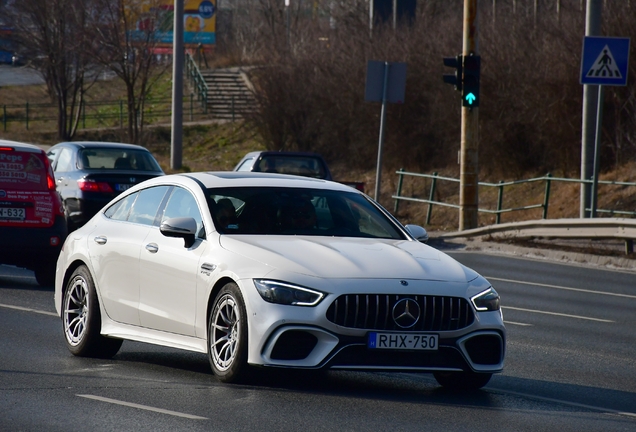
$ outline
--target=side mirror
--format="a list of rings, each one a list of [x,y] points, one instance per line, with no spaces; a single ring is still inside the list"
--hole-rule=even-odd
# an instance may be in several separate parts
[[[190,217],[177,217],[175,218],[170,218],[161,223],[160,228],[160,232],[167,237],[175,237],[184,239],[184,245],[187,249],[194,244],[196,235],[197,227],[196,221]]]
[[[406,230],[416,239],[421,242],[426,243],[429,239],[428,233],[427,232],[423,227],[416,225],[409,224],[405,226]]]

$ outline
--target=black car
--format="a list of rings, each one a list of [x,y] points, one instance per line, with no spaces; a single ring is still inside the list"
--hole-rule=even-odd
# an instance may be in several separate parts
[[[232,171],[242,171],[263,172],[296,175],[326,180],[331,181],[335,181],[326,162],[320,154],[308,152],[278,151],[256,151],[246,154]],[[365,187],[364,182],[342,181],[338,182],[345,184],[358,190],[364,193]]]
[[[67,234],[67,228],[62,203],[56,188],[53,172],[44,150],[34,145],[4,140],[0,140],[0,264],[8,264],[33,270],[37,281],[40,285],[49,286],[54,284],[56,262]]]
[[[325,161],[319,154],[306,152],[270,151],[257,151],[246,154],[233,170],[236,171],[244,171],[265,172],[285,174],[297,175],[328,180],[333,180],[329,169]]]
[[[51,162],[57,184],[57,188],[63,200],[69,231],[72,231],[85,223],[113,198],[130,187],[145,180],[165,174],[159,164],[148,150],[141,146],[121,143],[99,142],[62,142],[51,147],[47,154]]]

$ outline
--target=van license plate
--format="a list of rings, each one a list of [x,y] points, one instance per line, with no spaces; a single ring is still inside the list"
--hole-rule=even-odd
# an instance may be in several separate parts
[[[0,208],[0,219],[9,220],[25,220],[25,208]]]
[[[388,333],[370,332],[368,336],[368,348],[375,349],[408,350],[438,350],[438,334],[412,333]]]

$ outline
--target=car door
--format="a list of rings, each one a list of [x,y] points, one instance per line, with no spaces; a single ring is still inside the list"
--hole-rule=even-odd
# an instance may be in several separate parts
[[[139,313],[140,271],[139,261],[143,243],[155,222],[156,215],[166,193],[169,189],[168,185],[148,188],[134,194],[129,195],[108,208],[103,215],[107,220],[101,222],[90,236],[88,246],[94,268],[94,272],[104,309],[110,318],[118,322],[135,325],[140,325]]]
[[[148,233],[143,243],[140,258],[140,301],[139,310],[141,326],[189,336],[195,336],[195,313],[196,291],[199,262],[209,244],[204,238],[201,212],[192,193],[185,188],[175,187],[167,201],[161,220],[176,217],[193,217],[197,223],[199,235],[192,247],[185,247],[183,239],[167,237],[161,234],[158,227],[153,227]]]

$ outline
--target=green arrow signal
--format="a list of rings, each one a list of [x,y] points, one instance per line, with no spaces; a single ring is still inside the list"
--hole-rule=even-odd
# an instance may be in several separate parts
[[[476,99],[475,95],[473,93],[469,93],[469,94],[465,96],[465,98],[471,106],[473,103]]]

